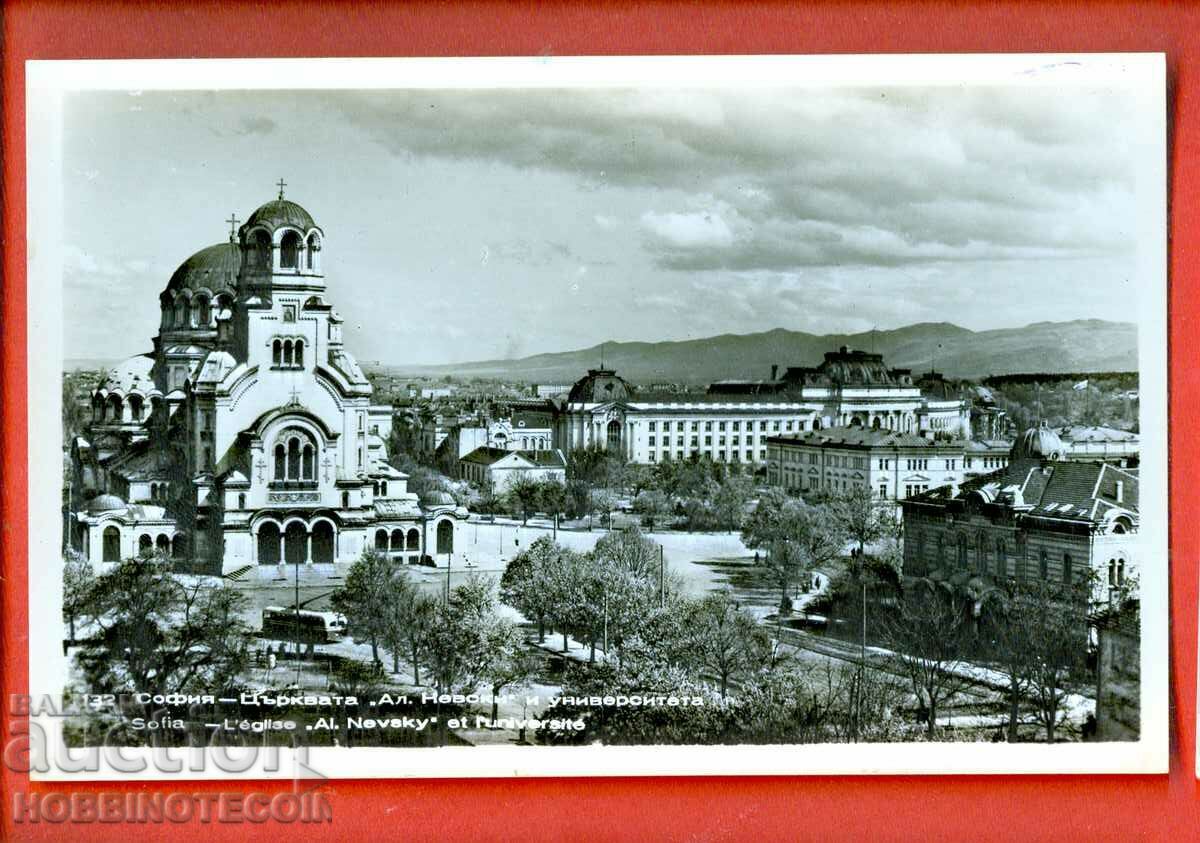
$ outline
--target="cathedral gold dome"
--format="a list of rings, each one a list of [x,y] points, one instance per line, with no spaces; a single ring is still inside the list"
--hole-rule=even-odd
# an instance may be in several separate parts
[[[256,227],[264,227],[272,232],[280,228],[289,227],[305,232],[317,227],[311,215],[301,206],[289,200],[280,198],[268,202],[256,209],[242,226],[240,231],[244,232]]]
[[[175,271],[168,282],[167,291],[174,291],[182,289],[195,290],[203,288],[214,290],[225,287],[234,287],[242,261],[241,251],[236,243],[226,242],[213,245],[200,250],[183,262]]]

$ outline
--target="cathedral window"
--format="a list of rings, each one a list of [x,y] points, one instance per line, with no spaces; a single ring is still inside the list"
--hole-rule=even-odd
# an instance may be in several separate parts
[[[291,340],[285,340],[283,344],[283,366],[289,366],[293,365],[293,344]]]
[[[315,269],[315,254],[320,248],[320,241],[318,235],[315,233],[309,236],[307,243],[306,257],[307,261],[307,269],[311,270]]]
[[[238,510],[246,510],[246,496],[243,492],[238,495]]]
[[[185,327],[187,319],[187,302],[182,298],[176,300],[174,307],[174,312],[173,327]]]
[[[385,498],[388,494],[388,490],[387,481],[381,481],[381,495]]]
[[[298,367],[303,367],[303,354],[304,344],[302,340],[297,340],[294,347],[294,365]]]
[[[302,458],[302,478],[305,480],[315,480],[315,471],[314,450],[311,444],[307,444],[303,447]]]
[[[196,305],[198,314],[197,323],[197,327],[208,327],[211,321],[211,311],[208,298],[202,296],[198,298]]]
[[[262,269],[269,269],[271,265],[271,243],[270,236],[264,230],[258,230],[253,233],[251,243],[250,264],[253,268]]]
[[[296,323],[296,306],[293,304],[283,306],[283,321],[286,323]]]
[[[287,232],[281,240],[280,249],[280,263],[282,268],[289,269],[296,269],[299,265],[299,254],[301,246],[301,240],[300,235],[294,232]]]
[[[288,479],[300,479],[300,444],[298,438],[293,438],[288,441],[287,466],[287,471]]]
[[[275,447],[274,462],[274,477],[277,481],[286,479],[286,452],[284,444],[280,444]]]

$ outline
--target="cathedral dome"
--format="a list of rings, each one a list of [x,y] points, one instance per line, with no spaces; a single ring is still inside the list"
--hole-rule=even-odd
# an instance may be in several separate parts
[[[181,264],[171,277],[167,287],[168,292],[183,289],[195,290],[202,288],[213,290],[224,287],[234,287],[241,264],[241,251],[236,243],[226,242],[207,247],[195,253]]]
[[[626,401],[632,399],[634,391],[632,387],[612,370],[604,369],[590,369],[586,376],[575,383],[569,392],[568,401],[572,403],[604,403],[612,401]]]
[[[314,220],[304,208],[292,201],[280,198],[266,203],[254,211],[246,222],[241,228],[243,232],[260,225],[273,232],[282,227],[291,227],[306,232],[316,227]]]
[[[1066,449],[1063,442],[1056,432],[1045,425],[1027,429],[1015,442],[1010,452],[1010,460],[1024,459],[1047,460],[1063,460]]]
[[[110,494],[100,494],[87,503],[87,510],[89,514],[96,514],[105,512],[125,509],[126,504],[120,497]]]

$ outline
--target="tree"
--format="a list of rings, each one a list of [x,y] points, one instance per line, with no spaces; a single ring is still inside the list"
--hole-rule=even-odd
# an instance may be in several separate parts
[[[246,665],[249,629],[242,619],[247,602],[240,592],[202,580],[189,584],[176,580],[166,564],[158,560],[127,560],[95,578],[84,613],[98,630],[78,654],[79,662],[93,690],[111,692],[133,689],[149,693],[209,691],[228,688]]]
[[[527,524],[528,518],[538,507],[541,494],[541,484],[536,480],[523,474],[521,474],[510,482],[504,496],[511,511],[521,514],[523,525]]]
[[[549,610],[549,585],[550,569],[563,549],[547,536],[541,536],[515,557],[507,566],[500,580],[500,595],[502,600],[517,609],[524,615],[537,623],[539,643],[545,640],[545,626]]]
[[[721,591],[689,603],[684,626],[686,651],[696,666],[715,675],[720,683],[720,697],[726,698],[730,680],[741,678],[754,673],[770,662],[771,644],[767,634],[752,616],[740,610],[728,591]]]
[[[69,549],[64,560],[63,581],[63,617],[69,627],[69,641],[74,643],[76,635],[76,619],[85,613],[91,589],[95,579],[93,568],[88,560],[82,554]]]
[[[356,641],[367,641],[371,644],[373,663],[380,665],[379,644],[387,635],[389,607],[395,602],[399,579],[406,576],[390,560],[372,550],[366,550],[352,565],[341,588],[334,592],[330,602],[335,609],[346,616],[348,628]]]
[[[660,557],[660,545],[644,536],[636,527],[624,530],[610,532],[598,540],[592,551],[592,555],[602,564],[618,568],[640,577],[657,579]]]
[[[453,591],[448,601],[438,604],[426,651],[426,658],[440,693],[475,690],[481,681],[493,682],[508,668],[502,668],[501,663],[513,657],[512,650],[523,643],[514,622],[498,614],[493,582],[474,573]]]
[[[844,548],[845,536],[841,524],[822,506],[805,504],[802,500],[789,497],[780,490],[770,490],[762,496],[758,506],[747,520],[743,530],[744,540],[749,547],[766,549],[766,554],[761,564],[772,579],[780,586],[780,612],[790,611],[789,589],[798,575],[826,564],[840,556]]]
[[[403,568],[396,569],[386,601],[380,635],[380,643],[392,653],[392,673],[398,673],[401,655],[406,655],[412,667],[414,684],[420,685],[420,665],[433,620],[437,601],[434,597],[422,591]]]
[[[568,494],[564,483],[549,478],[542,481],[539,485],[538,493],[539,507],[549,515],[555,517],[562,515],[568,507]]]
[[[642,516],[643,525],[652,530],[660,523],[670,518],[673,513],[673,508],[669,499],[663,492],[657,490],[643,491],[634,501],[634,511]]]
[[[719,528],[731,531],[741,528],[745,518],[745,507],[754,492],[753,483],[749,477],[741,473],[728,475],[717,487],[712,500],[713,514]]]
[[[867,486],[856,486],[835,496],[831,503],[831,510],[847,537],[857,543],[858,558],[864,558],[866,546],[882,538],[895,529],[895,519],[889,510],[890,504],[875,497]]]
[[[953,598],[934,587],[918,584],[902,596],[893,614],[885,619],[883,626],[886,641],[895,654],[894,660],[898,671],[907,678],[919,704],[925,711],[927,735],[932,739],[935,734],[937,714],[940,706],[962,687],[964,681],[958,672],[966,653],[968,638],[965,610]]]
[[[1010,622],[1018,626],[1017,643],[1023,647],[1029,694],[1033,702],[1035,719],[1044,728],[1047,741],[1053,743],[1064,713],[1063,708],[1070,678],[1085,668],[1087,651],[1088,614],[1086,585],[1065,585],[1038,581],[1026,585],[1010,604]]]

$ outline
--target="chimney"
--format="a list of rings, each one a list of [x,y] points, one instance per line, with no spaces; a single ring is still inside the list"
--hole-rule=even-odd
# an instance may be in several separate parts
[[[778,364],[772,364],[771,369],[770,381],[777,381]]]
[[[1116,480],[1116,490],[1115,495],[1117,503],[1123,503],[1124,495],[1124,483],[1120,480]]]

